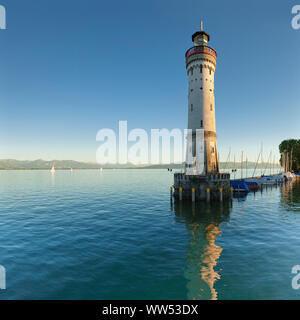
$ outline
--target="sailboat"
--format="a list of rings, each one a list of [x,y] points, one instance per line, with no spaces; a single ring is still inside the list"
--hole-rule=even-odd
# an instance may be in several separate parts
[[[55,173],[55,169],[54,164],[51,169],[51,173]]]
[[[293,156],[293,149],[290,154],[288,152],[284,152],[283,154],[284,158],[284,173],[282,175],[284,179],[284,181],[292,181],[295,176],[293,172],[292,171],[292,163],[293,159],[292,154]]]

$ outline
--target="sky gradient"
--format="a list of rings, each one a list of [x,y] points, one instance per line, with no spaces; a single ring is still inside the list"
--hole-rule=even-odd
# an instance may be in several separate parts
[[[154,0],[150,1],[42,0],[1,0],[7,11],[7,30],[0,30],[0,158],[29,159],[69,159],[95,162],[98,145],[96,134],[102,128],[118,128],[118,120],[128,120],[128,129],[143,128],[150,132],[150,128],[187,128],[187,77],[185,67],[185,51],[192,46],[191,35],[199,29],[200,20],[204,20],[204,28],[211,36],[210,45],[216,49],[218,56],[215,79],[216,121],[220,158],[225,162],[230,147],[238,159],[242,150],[250,160],[255,160],[263,143],[266,157],[271,150],[278,155],[278,145],[284,138],[300,138],[300,32],[291,27],[292,7],[300,2],[286,0],[266,1],[202,1],[198,0],[170,1]]]

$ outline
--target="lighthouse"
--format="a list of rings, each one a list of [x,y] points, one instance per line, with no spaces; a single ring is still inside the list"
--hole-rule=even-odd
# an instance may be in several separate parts
[[[201,200],[205,200],[209,202],[213,200],[222,201],[231,197],[230,182],[230,174],[220,172],[217,145],[217,141],[215,117],[215,103],[214,80],[216,70],[217,54],[214,48],[209,47],[210,35],[203,30],[203,25],[201,21],[200,31],[195,32],[192,36],[193,46],[185,52],[185,62],[188,79],[188,128],[185,169],[183,173],[174,173],[174,195],[175,199],[183,200],[187,199],[192,201]]]
[[[214,78],[216,67],[217,53],[212,47],[208,46],[210,35],[203,30],[203,25],[201,21],[200,31],[195,32],[192,36],[193,47],[187,50],[185,55],[186,63],[186,67],[188,78],[188,126],[191,136],[187,144],[187,155],[185,173],[191,175],[204,175],[210,173],[218,173],[219,171],[215,117],[215,103]],[[199,143],[202,143],[201,147],[197,147]],[[199,133],[197,136],[197,129]]]

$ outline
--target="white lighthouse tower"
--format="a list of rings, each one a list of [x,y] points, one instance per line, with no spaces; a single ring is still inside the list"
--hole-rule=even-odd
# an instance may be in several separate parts
[[[193,47],[187,50],[185,56],[187,73],[189,82],[188,91],[188,127],[186,164],[184,173],[174,173],[174,195],[175,199],[184,200],[204,200],[208,201],[215,200],[222,201],[231,197],[230,184],[230,174],[224,173],[220,173],[216,140],[217,140],[215,120],[215,109],[214,78],[216,67],[217,54],[213,48],[208,46],[210,38],[209,34],[203,31],[202,21],[201,24],[201,29],[192,35]]]
[[[188,50],[185,55],[186,59],[186,68],[189,81],[188,91],[188,129],[190,129],[191,135],[187,143],[187,153],[185,174],[189,175],[205,175],[211,173],[218,173],[219,171],[217,146],[216,142],[217,138],[216,134],[215,115],[214,74],[215,76],[217,54],[213,48],[208,46],[210,38],[209,34],[203,31],[202,21],[200,31],[196,32],[192,35],[192,39],[194,46]]]

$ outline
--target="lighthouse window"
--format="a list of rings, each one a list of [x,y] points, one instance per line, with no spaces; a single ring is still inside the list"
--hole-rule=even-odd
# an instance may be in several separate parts
[[[209,69],[209,73],[211,76],[211,69]]]
[[[201,90],[204,88],[200,87],[200,91]]]
[[[191,111],[193,111],[193,104],[191,104]]]
[[[214,147],[211,147],[211,153],[214,153]]]
[[[210,108],[210,110],[213,111],[213,107],[211,103]]]
[[[201,120],[201,124],[200,125],[202,129],[203,127],[203,120]]]
[[[200,73],[202,73],[203,65],[200,65]]]

